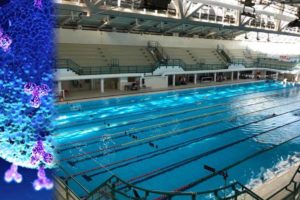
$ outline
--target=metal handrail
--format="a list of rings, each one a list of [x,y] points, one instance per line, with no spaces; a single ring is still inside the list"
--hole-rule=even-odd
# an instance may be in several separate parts
[[[71,175],[62,167],[58,165],[57,168],[58,169],[60,170],[66,175],[67,179],[61,181],[66,182],[66,187],[71,190],[68,186],[67,182],[70,180],[74,181],[87,195],[91,192],[87,189],[78,181]]]
[[[163,64],[158,63],[154,66],[149,65],[121,66],[117,67],[105,66],[80,66],[76,63],[70,59],[57,59],[57,68],[62,68],[69,69],[80,75],[93,75],[97,74],[132,73],[152,73],[157,67],[164,66],[180,66],[186,71],[208,70],[211,69],[226,69],[227,67],[226,65],[218,63],[214,64],[204,64],[200,63],[196,64],[187,64],[181,59],[169,59],[167,63]],[[246,68],[253,67],[257,67],[275,69],[281,69],[283,70],[290,69],[295,65],[287,66],[276,63],[272,64],[266,63],[261,63],[258,59],[251,65],[244,59],[233,59],[231,64],[243,64]]]
[[[129,190],[133,190],[133,189],[140,192],[143,192],[144,196],[143,200],[144,199],[145,199],[151,194],[155,194],[161,196],[159,199],[170,199],[171,197],[180,196],[184,196],[189,197],[192,199],[196,199],[197,196],[201,195],[205,195],[212,194],[216,196],[220,195],[218,193],[229,189],[233,191],[234,193],[235,194],[230,194],[225,198],[231,199],[231,198],[239,196],[243,194],[247,194],[251,196],[253,198],[257,200],[263,200],[263,199],[246,187],[240,183],[239,182],[235,182],[230,184],[226,186],[221,187],[217,189],[200,192],[185,192],[173,191],[167,192],[163,191],[151,190],[139,187],[135,185],[129,183],[123,180],[117,176],[113,175],[103,183],[95,189],[85,198],[84,199],[86,200],[93,199],[93,196],[99,194],[102,189],[103,191],[103,188],[108,187],[111,191],[109,192],[113,195],[117,193],[127,197],[129,199],[136,199],[134,198],[129,196],[123,192],[117,189],[116,188],[121,185],[127,185],[122,188],[128,188]]]
[[[293,175],[289,183],[287,184],[282,188],[267,198],[267,200],[270,200],[274,197],[280,193],[285,190],[288,191],[290,191],[290,194],[284,199],[290,199],[290,197],[295,197],[298,193],[300,197],[300,183],[299,181],[297,186],[297,182],[294,180],[297,175],[300,174],[300,164],[297,169]],[[294,184],[293,191],[290,190],[289,187],[291,185]]]
[[[66,195],[66,199],[68,200],[69,198],[68,199],[70,192],[71,194],[71,195],[75,197],[75,198],[79,200],[81,198],[77,196],[71,189],[67,184],[62,184],[62,182],[64,181],[59,178],[55,176],[53,176],[53,178],[55,182],[55,184],[58,184],[63,190],[64,188],[64,191]],[[61,193],[56,189],[56,193],[58,193],[60,197],[63,197],[65,199]]]

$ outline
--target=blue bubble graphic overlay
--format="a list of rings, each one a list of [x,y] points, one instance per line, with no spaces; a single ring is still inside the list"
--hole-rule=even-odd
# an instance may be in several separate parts
[[[37,180],[32,180],[35,190],[47,189],[51,189],[53,185],[51,181],[46,176],[45,169],[52,169],[55,165],[54,147],[52,143],[51,133],[53,129],[52,121],[54,105],[53,77],[54,59],[55,54],[54,49],[54,35],[53,31],[54,23],[54,7],[50,0],[0,0],[0,109],[0,157],[11,163],[11,167],[7,169],[4,178],[7,182],[14,182],[18,183],[23,180],[22,175],[17,169],[21,167],[37,169]]]

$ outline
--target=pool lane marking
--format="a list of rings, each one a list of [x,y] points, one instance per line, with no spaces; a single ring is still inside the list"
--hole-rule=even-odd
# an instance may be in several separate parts
[[[208,156],[215,153],[225,149],[241,143],[253,138],[260,136],[264,134],[269,133],[273,131],[298,122],[300,121],[300,119],[298,119],[283,125],[281,125],[275,128],[269,129],[271,130],[261,132],[257,134],[249,136],[245,138],[214,149],[208,151],[177,162],[168,165],[163,167],[158,168],[149,172],[143,174],[132,178],[126,181],[132,184],[136,184],[150,179],[157,176],[173,170],[191,163],[196,161],[206,156]],[[267,145],[265,146],[269,145],[271,144],[265,144]],[[88,176],[91,177],[93,176]]]
[[[237,102],[238,101],[234,101],[226,103],[219,104],[215,105],[207,106],[196,108],[198,110],[211,108],[225,105],[229,105],[232,103],[237,103],[245,101],[250,101],[254,99],[264,99],[269,97],[280,96],[284,96],[287,91],[284,91],[284,92],[258,97],[253,98],[249,99],[244,99]],[[96,139],[100,139],[104,137],[103,135],[99,136],[98,136],[90,138],[77,141],[56,146],[57,151],[59,152],[65,150],[65,148],[59,149],[60,146],[67,147],[65,146],[70,146],[76,144],[88,141],[91,141]],[[110,134],[105,135],[105,137],[110,136],[120,135],[124,135],[124,132],[130,133],[133,131],[135,132],[140,130],[147,129],[144,127],[139,127],[141,128],[130,129],[127,131],[121,131],[116,133]],[[165,115],[170,116],[174,115],[174,113],[167,113],[169,114],[165,114],[155,117],[154,119],[161,118],[165,117]],[[139,121],[144,122],[148,118],[144,118],[143,120],[139,119]],[[150,118],[149,120],[151,120],[154,118]],[[80,131],[76,131],[78,132],[82,131],[81,129]],[[115,128],[117,127],[113,127],[111,128]],[[187,112],[189,112],[188,110]],[[128,125],[127,123],[126,125]],[[103,131],[102,129],[101,131]]]
[[[114,145],[104,149],[87,152],[69,157],[58,160],[60,161],[64,161],[69,160],[91,154],[97,153],[105,150],[114,149],[114,152],[119,151],[119,150],[115,148],[119,148],[124,147],[120,150],[122,150],[129,148],[139,146],[146,143],[156,141],[156,140],[165,138],[171,135],[176,135],[184,133],[188,131],[190,131],[205,127],[211,125],[226,121],[229,121],[238,117],[247,115],[267,110],[292,104],[298,103],[300,100],[295,101],[291,102],[288,103],[270,107],[255,111],[253,111],[246,113],[223,119],[209,122],[194,126],[181,129],[175,131],[171,131],[166,133],[161,134],[152,136],[142,139],[129,142],[121,144]],[[137,144],[135,145],[130,147],[131,144]]]
[[[162,123],[155,124],[138,128],[128,130],[128,131],[123,131],[111,134],[108,134],[104,136],[109,137],[112,139],[117,139],[119,138],[128,136],[128,134],[137,134],[142,133],[138,131],[141,131],[146,130],[152,128],[159,128],[171,125],[172,124],[176,124],[191,120],[203,118],[216,115],[218,114],[225,113],[231,110],[232,110],[232,108],[238,109],[245,108],[245,106],[250,106],[266,103],[274,100],[264,100],[266,101],[257,102],[244,105],[237,106],[233,106],[233,107],[229,109],[225,109],[213,112],[197,115],[186,118],[184,118],[180,120],[177,119],[170,121]],[[102,142],[100,141],[96,141],[90,143],[81,145],[73,146],[61,149],[58,149],[57,152],[58,153],[68,150],[78,147],[86,146],[92,144]],[[101,138],[103,138],[103,136],[98,136]],[[124,134],[126,132],[125,136]]]
[[[154,98],[151,99],[147,98],[145,99],[132,100],[125,102],[122,103],[118,102],[114,102],[114,104],[112,105],[104,105],[100,107],[97,106],[97,105],[86,107],[90,110],[95,110],[100,108],[104,108],[108,106],[112,107],[117,106],[124,105],[128,105],[133,103],[142,102],[146,102],[150,100],[157,100]],[[173,94],[171,94],[172,96],[167,95],[169,96],[166,97],[182,97],[189,96],[195,94],[199,94],[199,90],[202,90],[206,88],[196,88],[192,89],[193,88],[189,89],[194,91],[187,91],[177,96],[175,95],[178,94],[178,91],[172,91]],[[223,87],[229,86],[231,85],[224,85],[220,87],[218,87],[218,86],[214,88],[207,88],[209,89],[206,93],[213,90],[222,90]],[[68,109],[68,111],[58,111],[63,114],[73,112],[77,112]],[[269,87],[267,84],[267,83],[263,84],[262,83],[263,88],[258,88],[260,89],[264,89]],[[240,87],[244,85],[245,84],[241,84],[237,85],[235,85],[233,86]],[[272,85],[272,88],[278,87],[280,85]],[[168,91],[166,91],[161,94],[165,93],[168,93]],[[73,104],[79,104],[77,103],[70,103]],[[85,103],[87,102],[83,102],[83,104]],[[97,100],[100,101],[102,100]],[[205,94],[204,92],[203,94]],[[142,96],[144,96],[143,94]],[[162,96],[161,98],[163,98]],[[179,92],[180,94],[180,91]],[[232,94],[232,91],[231,92]],[[91,108],[93,109],[90,109]]]
[[[202,141],[209,138],[217,136],[222,135],[228,132],[253,124],[266,120],[267,119],[262,119],[264,120],[259,120],[238,126],[219,131],[202,136],[180,143],[160,149],[159,150],[146,153],[140,155],[125,159],[117,161],[116,162],[105,165],[102,167],[97,167],[74,174],[72,174],[72,176],[76,176],[86,174],[86,173],[100,169],[107,168],[117,164],[123,163],[120,167],[120,165],[116,167],[110,169],[108,170],[113,170],[117,168],[126,166],[130,164],[135,163],[140,161],[158,156],[183,147]],[[104,171],[96,173],[88,176],[92,176],[107,172],[105,169]],[[124,163],[125,162],[135,159],[139,159],[128,163]],[[273,128],[263,132],[269,132],[273,130],[274,128]],[[289,113],[297,111],[298,110],[294,110],[287,112]],[[280,128],[282,127],[278,126],[274,129]],[[270,117],[269,119],[276,118],[274,117]],[[275,117],[280,116],[279,114]],[[286,126],[287,124],[283,125]],[[150,155],[153,154],[155,155]]]
[[[162,109],[166,111],[167,110],[175,109],[179,107],[183,107],[183,105],[176,105],[176,106],[164,108],[164,107],[159,108],[155,109],[149,109],[151,110],[129,113],[122,114],[116,115],[111,115],[110,118],[95,118],[93,119],[97,119],[96,122],[103,122],[108,120],[112,120],[127,117],[128,114],[139,115],[143,115],[146,113],[151,113],[155,111],[161,111]],[[242,92],[244,93],[233,96],[228,96],[221,98],[215,99],[213,100],[217,100],[229,98],[240,96],[253,95],[251,94],[260,93],[274,91],[281,90],[285,90],[285,92],[296,88],[299,89],[298,87],[290,87],[286,88],[276,88],[272,90],[265,91],[261,90],[262,91],[244,92]],[[65,124],[55,126],[60,128],[56,129],[58,130],[61,129],[65,129],[70,128],[70,126],[78,124],[78,122],[82,122],[82,116],[81,118],[75,121],[76,122],[72,122]],[[205,102],[210,100],[204,99],[200,99],[202,100],[196,101],[194,102],[189,104],[185,104],[184,107],[187,107],[194,106],[195,102],[197,104],[201,104],[201,102]],[[89,121],[85,123],[85,125],[93,123],[95,123],[95,121],[90,121]],[[90,115],[92,114],[87,114]]]
[[[114,152],[134,147],[142,145],[151,141],[152,142],[156,140],[165,138],[171,135],[176,135],[184,133],[188,131],[194,130],[205,127],[210,125],[215,124],[226,121],[229,121],[238,117],[247,115],[275,108],[293,104],[298,103],[299,103],[300,99],[296,101],[290,102],[288,103],[275,106],[255,111],[253,111],[232,117],[227,118],[206,123],[202,123],[202,124],[182,129],[174,131],[171,131],[166,133],[153,136],[139,140],[137,140],[109,147],[109,148],[93,151],[83,153],[58,160],[58,162],[70,160],[74,158],[78,158],[84,156],[97,153],[105,150],[114,149],[114,150]],[[115,149],[116,148],[120,147],[118,148],[123,147],[122,149]],[[133,146],[128,146],[132,144],[136,144]]]
[[[300,135],[298,135],[276,145],[269,145],[270,147],[265,148],[259,151],[231,164],[216,172],[192,182],[178,188],[172,191],[179,192],[184,191],[193,187],[203,182],[208,180],[224,171],[228,170],[248,160],[272,150],[276,148],[292,141],[300,137]],[[154,200],[165,200],[167,199],[163,196],[159,197]]]
[[[129,125],[134,124],[136,124],[132,122],[143,122],[146,120],[148,121],[166,117],[178,114],[187,113],[193,111],[212,108],[227,105],[231,105],[229,104],[238,102],[237,103],[245,101],[250,101],[254,99],[261,99],[274,96],[284,95],[285,92],[269,95],[258,97],[253,98],[249,99],[244,99],[237,102],[238,101],[232,101],[225,103],[216,104],[207,106],[201,106],[197,108],[187,109],[175,112],[168,113],[160,115],[154,116],[156,117],[151,116],[136,120],[137,119],[133,120],[127,121],[127,125],[126,123],[125,126]],[[103,127],[106,128],[101,130],[101,131],[114,128],[121,127],[119,126],[109,127],[105,126]],[[62,146],[70,145],[71,144],[78,143],[77,141],[75,142],[69,143],[61,145]],[[100,128],[104,126],[102,126],[93,126],[96,128]],[[82,130],[76,130],[76,132],[80,133],[80,131],[84,131],[84,129]],[[123,134],[125,132],[123,131],[121,132],[119,132],[119,134]],[[63,132],[59,134],[67,134],[69,133]],[[97,137],[93,137],[96,138],[100,138],[104,136],[99,136]],[[135,129],[131,129],[127,131],[137,130]],[[90,139],[84,139],[86,140],[80,140],[82,141],[86,141]],[[195,106],[194,104],[189,106]],[[121,122],[121,126],[124,126]],[[195,104],[198,105],[202,105],[200,104]],[[56,135],[53,136],[57,136],[57,133]]]
[[[165,108],[163,107],[155,109],[150,109],[146,111],[148,112],[142,111],[115,115],[112,115],[108,117],[104,118],[99,117],[97,118],[93,118],[97,120],[97,122],[103,122],[108,120],[112,120],[127,117],[128,114],[139,115],[146,113],[150,113],[156,111],[160,111],[161,109],[168,110],[175,109],[179,107],[181,107],[184,105],[178,105],[174,106]],[[277,88],[267,91],[262,91],[264,90],[259,91],[247,92],[243,92],[242,94],[238,94],[234,96],[241,96],[252,95],[256,93],[260,93],[272,91],[283,90],[291,90],[297,88],[298,90],[298,87],[290,87],[286,88]],[[76,125],[77,123],[82,121],[82,117],[79,117],[81,118],[77,120],[66,124],[58,125],[57,124],[58,129],[65,129],[71,126],[72,125]],[[192,103],[187,104],[186,103],[184,107],[188,107],[192,106],[196,103],[199,103],[208,101],[207,99],[203,98],[201,98],[201,99]],[[224,97],[215,99],[214,100],[226,99],[227,98],[232,98],[232,96],[228,96]],[[87,122],[84,124],[89,124],[94,122]],[[98,113],[92,113],[95,115]],[[90,115],[92,114],[87,114]]]

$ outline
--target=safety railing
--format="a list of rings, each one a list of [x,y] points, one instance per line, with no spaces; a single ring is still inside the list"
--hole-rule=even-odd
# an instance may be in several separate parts
[[[170,58],[169,56],[164,49],[159,43],[158,41],[148,41],[148,42],[147,46],[149,51],[156,61],[160,63],[165,63],[163,64],[167,63]]]
[[[264,200],[249,189],[238,182],[236,182],[220,188],[203,192],[165,192],[145,189],[131,184],[123,180],[116,176],[112,176],[106,181],[89,194],[89,196],[85,197],[84,200],[109,199],[116,200],[120,199],[125,200],[145,200],[149,199],[162,200],[180,199],[185,200],[191,200],[202,199],[210,197],[212,199],[238,199],[238,197],[245,197],[249,199],[258,200]]]
[[[279,190],[266,199],[269,200],[273,200],[281,198],[282,198],[283,195],[284,200],[299,200],[300,198],[300,164],[299,166],[292,177],[289,183]]]
[[[55,176],[53,177],[55,184],[54,191],[55,199],[58,200],[80,200],[80,196],[79,198],[70,188],[67,184],[63,183],[64,182],[57,177]]]
[[[201,63],[195,64],[185,64],[183,60],[179,59],[170,59],[167,63],[163,64],[157,64],[154,66],[149,65],[123,66],[116,67],[106,66],[80,66],[71,60],[69,59],[58,59],[57,62],[57,68],[63,68],[68,69],[73,71],[79,75],[85,75],[108,74],[132,73],[152,73],[157,67],[164,66],[178,66],[182,67],[186,71],[210,70],[224,69],[228,69],[226,65],[218,63],[214,64],[205,64]],[[255,67],[260,68],[265,68],[283,70],[291,70],[294,66],[285,66],[280,64],[272,64],[256,62],[250,64],[243,59],[234,59],[231,64],[243,64],[247,68],[251,68]]]
[[[161,200],[165,200],[180,199],[184,200],[209,199],[225,200],[234,199],[264,200],[264,199],[242,184],[238,182],[231,183],[217,189],[200,192],[181,192],[173,191],[169,192],[145,189],[127,182],[115,175],[113,175],[91,192],[86,189],[77,181],[73,177],[68,175],[66,171],[61,168],[68,178],[65,180],[61,180],[55,177],[54,179],[61,191],[59,195],[60,199],[69,200],[75,200],[79,199],[90,200],[101,200],[103,199],[116,200],[120,199],[125,200],[146,200],[150,199]],[[274,200],[276,199],[289,200],[300,200],[300,165],[289,182],[289,183],[269,197],[265,200]],[[74,194],[68,185],[71,181],[76,182],[76,187],[81,189],[85,192],[79,197]]]
[[[107,66],[101,67],[97,67],[91,66],[93,67],[86,66],[81,68],[80,73],[80,75],[86,75],[105,74],[113,74],[132,73],[152,73],[153,69],[154,69],[153,66],[142,66],[138,65],[140,66],[127,66],[111,67]]]
[[[54,180],[55,184],[55,195],[65,200],[80,200],[84,197],[89,196],[90,192],[87,188],[86,188],[76,179],[65,170],[62,166],[58,165],[57,164],[57,168],[55,170]],[[76,190],[73,189],[76,188]],[[59,176],[62,175],[64,176]]]
[[[56,67],[59,69],[66,69],[71,70],[77,74],[81,75],[80,74],[81,67],[76,63],[73,60],[69,59],[57,59],[56,62]]]

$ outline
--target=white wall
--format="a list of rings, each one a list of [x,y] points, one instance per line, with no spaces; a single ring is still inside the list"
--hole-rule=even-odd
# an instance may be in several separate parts
[[[58,77],[67,77],[74,76],[78,76],[76,73],[71,70],[63,69],[57,69],[56,73],[55,71],[55,76]]]
[[[261,41],[257,42],[218,40],[195,38],[186,38],[174,36],[162,36],[152,35],[138,34],[122,33],[112,32],[90,31],[82,30],[60,29],[56,29],[57,39],[58,43],[90,44],[122,45],[127,45],[146,46],[149,40],[158,41],[162,46],[167,47],[177,47],[200,48],[217,48],[217,45],[224,45],[228,49],[244,49],[248,46],[250,49],[255,50],[269,51],[276,50],[276,51],[281,50],[283,55],[288,50],[293,50],[291,51],[299,54],[300,50],[300,46],[299,43],[291,44],[264,42]]]
[[[146,87],[151,87],[153,89],[161,89],[168,88],[168,78],[167,76],[163,77],[165,76],[150,76],[148,77],[144,77]]]

